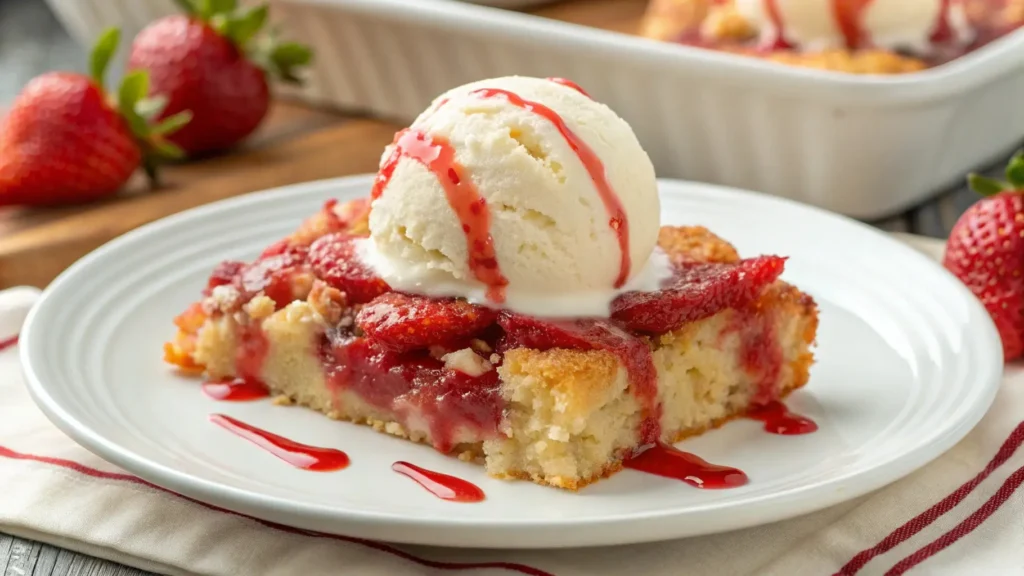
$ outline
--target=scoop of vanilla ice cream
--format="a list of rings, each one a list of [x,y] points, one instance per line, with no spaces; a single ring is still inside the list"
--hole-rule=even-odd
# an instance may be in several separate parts
[[[934,48],[932,37],[943,18],[947,18],[952,34],[950,41],[960,44],[970,42],[973,34],[962,2],[952,1],[945,8],[949,13],[942,14],[946,3],[942,0],[880,0],[840,3],[829,0],[735,0],[736,10],[761,30],[761,43],[768,45],[774,44],[781,34],[786,42],[801,50],[812,51],[854,46],[849,46],[841,24],[845,19],[860,32],[867,45],[893,50],[906,50],[919,55],[928,55]]]
[[[630,286],[651,275],[644,272],[656,243],[660,222],[660,209],[654,167],[628,124],[608,107],[563,84],[539,78],[505,77],[467,84],[441,95],[409,128],[447,141],[486,204],[497,263],[507,282],[504,306],[529,314],[574,315],[606,309],[620,272],[621,252],[617,232],[610,224],[610,214],[581,158],[549,118],[502,98],[484,98],[474,92],[483,89],[502,89],[553,110],[603,163],[607,182],[620,201],[628,221]],[[384,190],[373,203],[369,221],[373,252],[369,258],[382,277],[397,289],[420,293],[464,296],[481,302],[486,288],[475,277],[468,263],[467,237],[437,175],[416,159],[402,156]],[[385,150],[382,167],[391,153],[393,146]]]

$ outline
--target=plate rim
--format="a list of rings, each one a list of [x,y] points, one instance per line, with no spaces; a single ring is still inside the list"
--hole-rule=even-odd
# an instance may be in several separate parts
[[[77,443],[98,456],[156,486],[205,503],[211,503],[242,514],[274,522],[267,514],[345,525],[345,531],[351,534],[363,528],[402,528],[413,531],[442,526],[455,530],[486,529],[498,536],[533,528],[569,528],[588,532],[581,541],[578,534],[571,542],[539,545],[502,540],[501,547],[530,549],[597,546],[646,542],[722,532],[779,521],[820,510],[873,491],[897,481],[939,457],[969,433],[988,412],[999,389],[1003,367],[1001,347],[989,354],[988,365],[976,367],[978,375],[988,371],[987,378],[978,378],[976,386],[986,387],[977,396],[976,408],[955,425],[948,426],[908,454],[895,455],[871,468],[757,497],[753,500],[776,512],[724,523],[715,530],[676,530],[676,535],[662,529],[659,537],[644,536],[645,530],[629,531],[628,527],[654,522],[663,523],[701,509],[693,508],[620,513],[619,517],[580,520],[568,518],[538,520],[489,518],[409,518],[397,513],[326,509],[315,505],[262,494],[178,471],[122,446],[84,424],[51,395],[33,366],[36,319],[55,293],[96,260],[133,243],[136,239],[196,218],[289,195],[315,194],[329,189],[369,184],[374,174],[360,174],[345,177],[315,180],[259,191],[202,205],[148,223],[109,241],[71,265],[48,285],[24,322],[19,353],[28,393],[50,421]],[[732,196],[733,200],[752,199],[851,224],[881,239],[904,257],[917,258],[945,274],[950,285],[985,322],[979,328],[991,342],[999,343],[998,332],[982,305],[958,280],[932,259],[878,229],[842,215],[785,198],[737,188],[676,179],[658,179],[659,194],[687,196],[679,187],[702,193],[719,193]],[[429,530],[420,537],[387,537],[388,541],[412,544],[451,546],[450,538],[436,537]],[[490,544],[469,544],[465,548],[494,547]],[[735,505],[727,502],[713,506],[727,509]],[[853,489],[845,485],[855,478],[857,483]]]

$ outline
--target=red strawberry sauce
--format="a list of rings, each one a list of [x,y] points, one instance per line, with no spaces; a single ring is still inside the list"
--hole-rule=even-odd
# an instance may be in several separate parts
[[[718,489],[742,486],[748,482],[746,474],[737,468],[712,464],[693,454],[679,450],[667,444],[658,443],[637,454],[623,463],[626,468],[682,481],[695,487],[705,489]]]
[[[469,503],[482,501],[486,498],[483,490],[468,481],[449,475],[425,469],[407,462],[398,461],[392,465],[392,470],[413,480],[432,494],[441,499],[456,502],[464,502]]]
[[[234,434],[249,441],[284,461],[296,467],[312,471],[334,471],[342,469],[349,465],[349,458],[345,453],[337,449],[320,447],[302,444],[245,423],[226,415],[220,414],[213,414],[209,417],[212,422]]]
[[[478,377],[445,368],[442,362],[423,350],[398,353],[389,351],[367,338],[353,336],[351,332],[334,330],[328,333],[321,342],[320,353],[327,375],[328,385],[339,398],[346,391],[354,392],[365,402],[405,419],[415,416],[422,417],[437,450],[448,453],[456,447],[459,429],[469,429],[476,437],[480,434],[489,437],[497,435],[504,403],[500,395],[497,371],[492,370]]]
[[[781,401],[772,400],[748,414],[748,418],[763,422],[765,431],[775,434],[784,435],[798,435],[810,433],[815,431],[819,428],[814,421],[804,416],[792,413]]]
[[[556,77],[551,77],[546,79],[547,80],[570,88],[590,98],[590,95],[580,86],[576,83],[570,80],[564,78]]]
[[[508,282],[500,271],[490,230],[490,215],[485,200],[480,194],[467,171],[455,158],[455,150],[446,139],[409,128],[396,133],[392,152],[379,171],[371,195],[374,200],[381,195],[388,184],[401,158],[406,157],[420,162],[435,174],[445,191],[448,202],[460,221],[465,235],[469,254],[468,266],[477,280],[488,286],[488,298],[495,303],[504,303],[504,289]]]
[[[269,393],[266,387],[262,382],[240,378],[204,382],[202,386],[203,393],[212,399],[224,401],[246,401],[260,399],[268,397]]]

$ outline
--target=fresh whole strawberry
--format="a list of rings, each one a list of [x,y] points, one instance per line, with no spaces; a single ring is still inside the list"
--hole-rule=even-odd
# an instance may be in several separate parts
[[[133,42],[129,58],[129,69],[143,69],[149,71],[153,92],[167,94],[169,101],[163,115],[172,115],[184,110],[191,110],[194,119],[171,140],[191,155],[224,150],[241,141],[255,130],[267,114],[270,95],[267,73],[287,82],[298,82],[295,70],[311,60],[309,48],[293,43],[278,43],[268,35],[260,34],[267,18],[267,5],[239,9],[236,0],[176,0],[186,14],[169,16],[156,21],[140,32]]]
[[[180,156],[180,150],[165,141],[164,137],[189,121],[187,111],[172,115],[153,127],[148,121],[160,111],[160,98],[144,98],[148,91],[148,80],[145,73],[134,73],[125,77],[116,98],[109,98],[104,89],[103,80],[106,68],[117,47],[120,32],[113,28],[102,35],[91,56],[91,76],[67,72],[49,72],[30,81],[15,101],[0,130],[0,205],[46,205],[87,202],[112,195],[120,189],[142,163],[153,176],[158,159]]]
[[[1005,361],[1011,361],[1024,355],[1024,151],[1014,156],[1006,170],[1007,183],[974,175],[969,178],[973,189],[985,197],[969,208],[956,223],[948,239],[943,265],[957,277],[979,298],[990,314],[1001,336]]]

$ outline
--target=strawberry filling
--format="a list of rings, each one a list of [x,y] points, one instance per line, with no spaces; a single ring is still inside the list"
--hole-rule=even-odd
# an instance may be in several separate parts
[[[731,263],[675,262],[676,272],[658,292],[626,292],[613,302],[611,319],[546,320],[480,306],[456,299],[429,298],[394,292],[358,259],[351,234],[332,233],[315,240],[309,248],[284,243],[272,246],[253,264],[226,262],[217,267],[209,280],[208,291],[223,284],[236,287],[245,301],[262,292],[274,299],[279,308],[299,296],[294,276],[311,272],[361,306],[353,322],[343,322],[327,330],[318,345],[328,384],[340,402],[349,393],[405,424],[407,431],[427,431],[436,449],[447,453],[463,442],[476,442],[481,437],[497,437],[504,407],[496,368],[505,352],[513,348],[597,350],[613,353],[627,370],[631,389],[642,405],[641,445],[661,441],[657,377],[650,338],[733,307],[743,312],[735,328],[741,335],[740,362],[759,383],[758,402],[771,401],[783,359],[771,322],[756,311],[757,298],[782,273],[786,259],[767,256]],[[244,330],[238,365],[241,376],[250,380],[258,374],[268,346],[260,330]],[[441,356],[471,346],[484,351],[479,358],[481,369],[474,375],[447,367]]]

